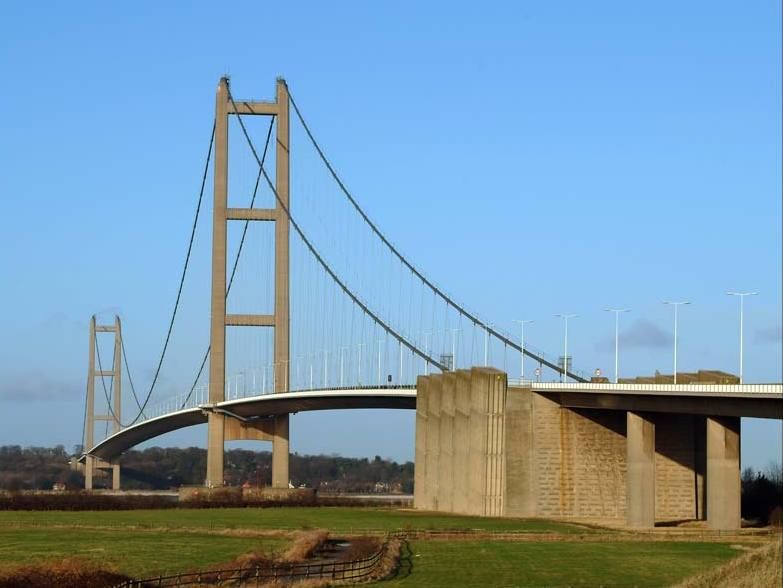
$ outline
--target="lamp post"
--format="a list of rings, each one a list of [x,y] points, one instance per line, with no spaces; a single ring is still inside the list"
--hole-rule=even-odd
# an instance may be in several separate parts
[[[613,312],[615,315],[615,372],[614,383],[617,384],[619,379],[619,317],[620,313],[629,312],[629,309],[621,309],[609,308],[604,310],[608,312]]]
[[[524,363],[525,341],[525,324],[531,324],[536,321],[530,320],[514,320],[513,322],[520,324],[521,334],[520,345],[521,349],[520,358],[520,383],[524,378]]]
[[[743,330],[744,326],[744,301],[745,297],[750,296],[757,295],[759,292],[738,292],[728,291],[727,295],[739,297],[740,303],[740,321],[739,344],[739,383],[743,384],[743,352],[744,334]]]
[[[567,378],[568,358],[568,322],[569,318],[574,318],[578,316],[577,314],[558,314],[554,316],[556,316],[564,319],[564,354],[563,363],[562,382],[565,383]]]
[[[673,382],[675,385],[677,382],[677,361],[678,339],[678,310],[680,305],[689,305],[690,301],[666,301],[663,303],[674,307],[674,359]]]

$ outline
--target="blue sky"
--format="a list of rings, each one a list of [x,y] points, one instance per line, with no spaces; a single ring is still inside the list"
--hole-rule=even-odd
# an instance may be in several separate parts
[[[605,306],[628,306],[623,371],[632,375],[671,370],[671,310],[660,301],[679,297],[694,303],[682,312],[680,368],[737,370],[737,303],[724,294],[729,288],[760,291],[746,306],[746,382],[781,382],[781,16],[778,1],[666,2],[362,3],[185,3],[66,3],[5,5],[0,23],[0,55],[5,81],[0,101],[2,175],[0,330],[0,443],[73,445],[80,438],[89,315],[121,313],[138,384],[147,383],[161,344],[176,288],[214,107],[214,89],[220,74],[229,73],[236,96],[272,98],[275,76],[283,75],[335,164],[367,210],[432,279],[494,323],[512,330],[514,318],[535,318],[528,337],[537,347],[557,353],[563,334],[556,312],[579,312],[570,329],[570,345],[579,368],[612,371],[612,323]],[[360,415],[338,413],[294,416],[292,446],[297,451],[412,458],[412,415],[385,412]],[[743,463],[760,466],[780,457],[780,423],[744,421]],[[208,294],[208,229],[200,233],[189,287],[198,301]],[[206,310],[192,302],[177,330],[178,341],[202,340],[208,320]],[[196,430],[169,437],[167,443],[204,443],[205,432]],[[174,351],[172,370],[190,370],[188,359]]]

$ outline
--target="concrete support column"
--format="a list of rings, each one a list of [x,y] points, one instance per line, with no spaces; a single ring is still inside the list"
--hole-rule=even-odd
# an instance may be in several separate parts
[[[516,388],[508,394],[505,412],[505,451],[506,455],[505,504],[505,515],[515,517],[531,517],[536,516],[537,497],[535,459],[533,402],[531,388]]]
[[[222,487],[224,479],[224,429],[225,425],[224,420],[225,416],[211,411],[208,416],[207,468],[206,483],[206,487]]]
[[[289,415],[280,415],[274,418],[273,452],[272,457],[272,486],[275,488],[289,488]]]
[[[88,455],[85,457],[84,472],[85,486],[85,490],[92,490],[93,488],[94,461],[94,457]]]
[[[89,349],[86,410],[85,436],[82,441],[84,444],[81,451],[90,451],[94,445],[94,402],[95,364],[96,330],[96,319],[94,315],[90,318],[89,335]],[[85,461],[84,477],[85,481],[85,490],[91,490],[93,486],[94,460],[91,456],[87,455]]]
[[[215,116],[214,187],[211,304],[209,387],[209,403],[213,404],[225,401],[225,347],[227,236],[228,162],[228,78],[221,78],[217,90]],[[207,487],[222,487],[224,479],[224,416],[210,412],[208,419],[207,470],[205,483]]]
[[[707,520],[709,528],[725,530],[739,529],[741,525],[740,498],[740,417],[708,417],[706,426],[707,440],[706,444],[707,460]]]
[[[275,379],[275,392],[287,392],[289,380],[289,291],[289,229],[290,221],[288,216],[289,198],[289,96],[286,82],[278,78],[276,87],[277,119],[276,162],[276,185],[275,190],[279,199],[276,203],[277,215],[275,226],[275,248],[274,361],[279,373]],[[275,418],[275,433],[273,441],[272,467],[273,471],[272,484],[274,488],[289,488],[289,415],[282,415]]]
[[[120,464],[112,464],[112,490],[120,490],[121,485],[120,478]]]
[[[627,465],[626,482],[627,526],[632,527],[654,527],[655,519],[655,425],[648,417],[636,412],[628,411],[627,416],[626,459]]]

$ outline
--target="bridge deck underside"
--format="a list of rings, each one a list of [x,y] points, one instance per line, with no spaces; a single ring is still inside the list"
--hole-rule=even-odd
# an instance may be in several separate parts
[[[765,397],[747,397],[703,395],[680,395],[670,394],[664,395],[617,393],[600,393],[584,391],[563,391],[553,392],[535,391],[567,408],[580,408],[685,414],[701,415],[783,419],[783,403],[780,396],[769,395]]]
[[[187,409],[144,421],[123,430],[107,438],[90,450],[90,454],[109,461],[133,446],[166,433],[194,425],[207,423],[209,411],[213,410],[249,420],[268,418],[276,415],[321,410],[364,409],[416,409],[416,392],[412,389],[401,388],[370,392],[359,390],[328,392],[310,392],[271,394],[222,402],[212,406],[204,406]]]

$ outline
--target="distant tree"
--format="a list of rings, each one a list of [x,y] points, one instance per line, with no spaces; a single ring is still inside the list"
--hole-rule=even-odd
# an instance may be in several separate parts
[[[332,492],[373,492],[380,481],[380,487],[400,489],[407,492],[412,491],[414,467],[411,462],[401,464],[377,456],[371,461],[365,458],[348,458],[337,455],[322,455],[308,456],[295,453],[290,457],[290,476],[295,485],[301,485]],[[179,448],[152,447],[142,450],[131,450],[124,453],[120,459],[123,487],[129,489],[163,489],[202,484],[206,468],[206,450],[197,447]],[[0,446],[0,489],[50,489],[55,482],[64,483],[70,488],[80,487],[83,483],[82,475],[72,470],[69,463],[71,459],[62,445],[51,448],[38,447]],[[271,485],[271,452],[265,451],[259,452],[233,448],[225,453],[226,480],[233,485]],[[97,478],[95,483],[100,486],[109,479]]]

